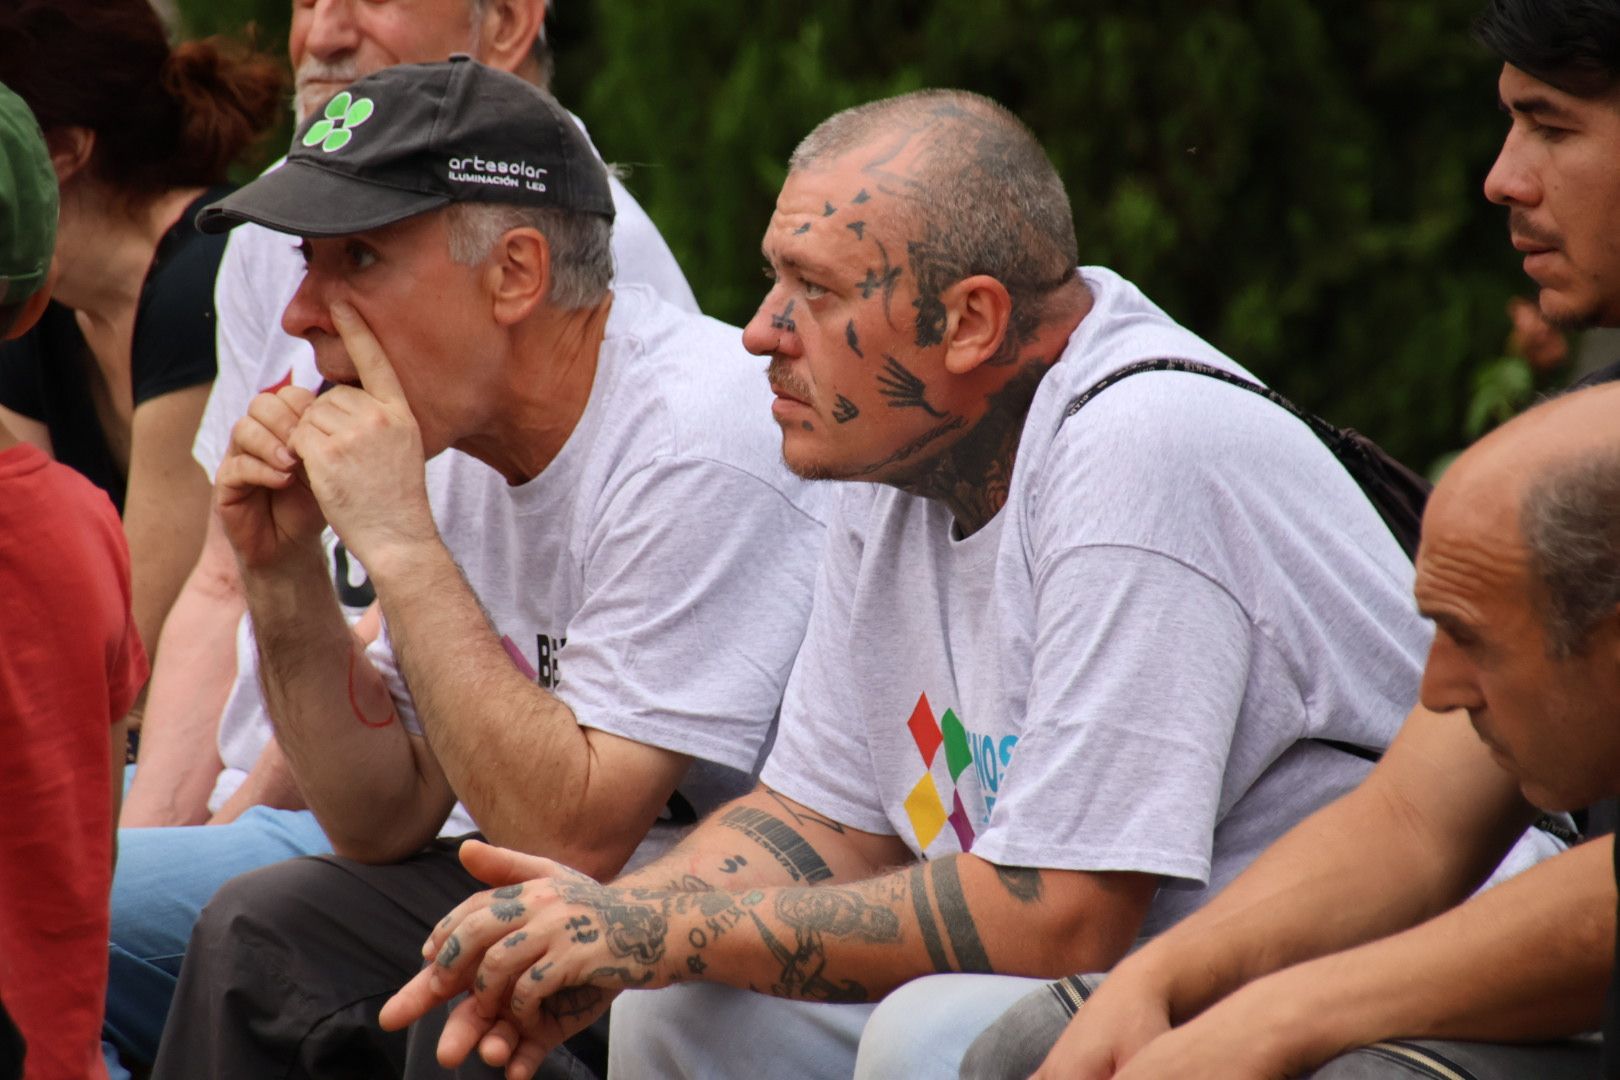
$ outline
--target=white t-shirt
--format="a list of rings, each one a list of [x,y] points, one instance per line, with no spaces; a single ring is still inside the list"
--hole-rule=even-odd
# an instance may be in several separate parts
[[[1193,910],[1293,823],[1358,783],[1369,762],[1315,739],[1385,747],[1414,700],[1430,632],[1411,602],[1412,566],[1357,485],[1307,427],[1262,397],[1196,373],[1149,372],[1121,381],[1065,422],[1065,406],[1103,375],[1137,360],[1175,356],[1247,374],[1108,269],[1081,268],[1096,302],[1037,391],[1021,439],[1007,503],[991,523],[962,540],[946,507],[887,487],[851,484],[831,522],[810,626],[784,701],[778,739],[761,779],[841,823],[898,837],[927,858],[967,850],[999,865],[1152,873],[1165,877],[1143,929],[1150,934]]]
[[[784,467],[762,360],[746,355],[733,326],[679,312],[643,288],[616,289],[588,405],[561,452],[538,477],[513,488],[483,465],[486,483],[464,474],[434,505],[446,541],[516,665],[567,703],[580,724],[696,758],[676,791],[687,823],[748,789],[763,757],[789,671],[805,631],[829,489],[795,478]],[[390,683],[402,721],[415,732],[422,726],[394,661],[387,623],[367,654]],[[477,827],[454,815],[446,833]],[[666,847],[670,834],[656,829],[651,844]]]
[[[212,478],[229,444],[231,430],[256,394],[288,382],[314,390],[321,383],[310,344],[281,330],[281,316],[303,278],[304,268],[295,237],[247,223],[232,231],[216,279],[218,372],[194,442],[193,456]],[[272,735],[257,676],[257,655],[249,619],[245,615],[236,629],[236,677],[219,721],[218,746],[223,767],[209,801],[209,811],[217,811],[245,778]],[[612,240],[616,284],[650,285],[667,301],[696,315],[698,307],[686,279],[650,218],[616,178],[609,177],[616,211]],[[349,558],[331,530],[323,536],[340,602],[350,622],[359,618],[374,596],[362,566]],[[454,484],[453,475],[469,465],[451,450],[428,464],[427,479],[430,499]]]

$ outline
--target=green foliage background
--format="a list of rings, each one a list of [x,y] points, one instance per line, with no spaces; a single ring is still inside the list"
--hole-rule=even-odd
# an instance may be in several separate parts
[[[1479,0],[1001,0],[826,0],[814,5],[778,5],[734,0],[562,1],[550,25],[558,56],[556,94],[584,117],[605,158],[634,167],[627,183],[663,231],[706,311],[733,322],[745,321],[762,293],[758,244],[793,144],[817,122],[841,107],[917,87],[950,84],[989,94],[1019,114],[1040,137],[1069,186],[1084,261],[1108,264],[1131,278],[1170,312],[1306,407],[1369,433],[1419,468],[1460,441],[1474,370],[1503,351],[1506,299],[1529,288],[1506,241],[1504,212],[1485,203],[1480,189],[1505,127],[1495,104],[1496,63],[1467,36]],[[256,22],[261,45],[283,51],[289,0],[180,0],[189,32],[234,31]]]

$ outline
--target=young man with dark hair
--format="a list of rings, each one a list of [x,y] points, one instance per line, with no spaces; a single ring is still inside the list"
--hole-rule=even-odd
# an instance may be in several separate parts
[[[1321,1078],[1471,1076],[1481,1080],[1578,1080],[1597,1075],[1600,1050],[1590,1039],[1529,1046],[1473,1040],[1553,1040],[1597,1028],[1614,955],[1616,890],[1611,872],[1612,837],[1590,842],[1465,901],[1538,808],[1571,809],[1615,791],[1613,598],[1598,613],[1595,654],[1553,648],[1545,601],[1561,594],[1528,570],[1534,465],[1613,451],[1614,394],[1589,390],[1528,415],[1464,456],[1434,494],[1418,562],[1417,601],[1437,625],[1420,701],[1382,761],[1359,788],[1286,835],[1213,903],[1119,965],[1075,1013],[1094,978],[1035,992],[985,1035],[964,1061],[964,1077],[1026,1076],[1072,1013],[1075,1017],[1037,1075],[1068,1080],[1314,1076]],[[1565,326],[1620,324],[1620,7],[1594,0],[1494,0],[1475,30],[1504,60],[1498,90],[1512,124],[1484,187],[1488,199],[1509,208],[1509,230],[1547,317]],[[1615,1011],[1604,1022],[1610,1056],[1604,1075],[1620,1077]],[[1586,600],[1602,596],[1601,578],[1578,584]]]

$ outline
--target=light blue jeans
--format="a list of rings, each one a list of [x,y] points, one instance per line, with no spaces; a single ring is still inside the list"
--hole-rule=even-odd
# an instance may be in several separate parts
[[[610,1027],[609,1075],[617,1079],[674,1078],[774,1080],[872,1080],[956,1078],[966,1046],[1017,999],[1047,981],[1006,976],[953,974],[927,977],[902,986],[877,1005],[834,1005],[787,1000],[713,984],[685,984],[655,991],[628,991],[615,1000]]]
[[[103,1031],[104,1054],[111,1080],[126,1080],[130,1075],[117,1058],[120,1052],[141,1063],[154,1060],[190,935],[201,909],[225,881],[241,873],[297,856],[330,853],[332,847],[311,812],[254,807],[228,825],[119,830],[117,863],[112,887],[108,986]]]

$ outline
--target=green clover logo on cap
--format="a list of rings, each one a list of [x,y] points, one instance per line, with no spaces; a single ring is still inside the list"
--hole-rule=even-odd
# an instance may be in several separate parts
[[[368,98],[353,99],[349,91],[342,91],[331,100],[326,107],[323,118],[312,125],[302,140],[304,146],[311,147],[320,144],[323,152],[330,153],[338,150],[348,143],[352,137],[352,129],[363,123],[372,115],[374,108],[372,100]]]

